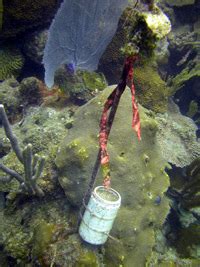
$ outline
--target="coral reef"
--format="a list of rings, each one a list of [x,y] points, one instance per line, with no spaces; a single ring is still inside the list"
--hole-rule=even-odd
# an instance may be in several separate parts
[[[8,263],[13,266],[20,264],[23,266],[29,264],[32,266],[46,262],[63,258],[65,245],[60,247],[56,242],[59,235],[59,242],[66,242],[70,231],[68,223],[74,221],[74,210],[71,214],[66,198],[59,186],[55,173],[52,169],[54,165],[54,161],[58,145],[63,136],[67,132],[66,125],[73,120],[69,116],[72,112],[67,108],[61,112],[54,109],[45,107],[33,107],[26,110],[24,120],[19,124],[15,123],[12,127],[17,136],[21,144],[25,145],[30,142],[34,144],[34,153],[38,152],[46,155],[46,167],[43,173],[44,179],[38,181],[38,185],[46,193],[41,202],[40,198],[36,198],[22,194],[18,194],[18,184],[15,179],[8,184],[0,183],[1,204],[0,207],[0,246],[6,256]],[[23,167],[21,163],[16,160],[16,155],[12,152],[8,150],[5,156],[1,159],[5,165],[12,169],[14,168],[18,173],[23,173]],[[62,266],[70,266],[71,262],[77,261],[82,254],[79,250],[81,243],[77,248],[76,252],[73,257],[74,248],[72,242],[69,240],[66,253],[68,260],[64,259],[67,263]],[[53,252],[56,247],[56,257],[52,253],[51,246],[54,243]],[[3,129],[0,129],[0,136],[3,136]],[[2,259],[1,263],[5,262]]]
[[[111,260],[114,266],[121,264],[125,266],[132,266],[133,262],[139,266],[145,266],[145,259],[149,258],[156,243],[156,233],[161,227],[169,210],[168,202],[164,195],[169,185],[169,181],[164,169],[169,167],[168,162],[183,166],[192,161],[192,158],[198,157],[198,149],[199,145],[196,141],[195,134],[195,126],[189,118],[183,116],[177,111],[177,107],[171,104],[169,112],[164,114],[155,114],[151,111],[145,109],[140,106],[140,112],[142,135],[142,139],[139,143],[131,129],[131,104],[130,93],[127,89],[122,97],[116,116],[110,136],[108,145],[108,149],[110,156],[110,163],[112,182],[112,187],[116,189],[121,195],[123,204],[119,212],[110,235],[115,237],[109,240],[105,246],[105,261],[108,267]],[[92,169],[98,148],[98,118],[100,117],[102,106],[112,89],[109,87],[100,94],[78,110],[74,117],[74,127],[70,129],[67,136],[61,144],[56,159],[56,163],[59,173],[59,181],[64,190],[67,197],[71,204],[76,206],[80,206]],[[98,177],[97,184],[102,183],[103,179],[99,172]],[[173,131],[164,135],[168,128],[174,127]],[[175,135],[176,141],[169,141],[169,139]],[[175,143],[178,149],[174,149]],[[166,151],[170,152],[165,154]]]
[[[167,193],[171,199],[171,203],[172,209],[171,214],[168,219],[167,227],[165,230],[168,241],[173,247],[176,253],[182,258],[186,259],[190,259],[198,263],[200,262],[199,257],[199,229],[200,207],[200,199],[199,195],[200,189],[200,158],[197,158],[188,166],[183,169],[179,168],[173,168],[169,171],[170,179],[170,187]]]
[[[194,105],[193,104],[199,102],[199,66],[199,57],[200,53],[199,46],[199,8],[198,1],[193,1],[188,0],[184,1],[164,1],[162,7],[169,9],[168,15],[173,22],[173,31],[168,36],[168,40],[169,44],[168,49],[169,55],[167,61],[160,67],[163,79],[165,79],[170,88],[170,94],[174,96],[174,100],[179,106],[182,114],[191,116],[190,112],[188,113]],[[197,112],[192,117],[198,126],[199,128],[199,108],[196,104]]]
[[[144,20],[146,23],[147,27],[152,33],[155,36],[156,40],[162,39],[164,37],[171,31],[171,24],[169,19],[159,8],[155,6],[152,12],[145,12],[141,14],[144,16]]]
[[[0,246],[7,258],[3,261],[0,253],[1,264],[7,259],[11,266],[19,265],[24,266],[49,266],[53,265],[67,267],[71,266],[94,267],[100,266],[101,259],[98,255],[98,251],[87,246],[84,246],[79,237],[78,234],[74,234],[74,230],[71,226],[74,222],[74,217],[75,211],[71,210],[61,190],[60,190],[51,197],[49,196],[44,198],[41,205],[40,199],[33,199],[25,202],[18,199],[17,200],[8,202],[5,210],[0,212]]]
[[[23,56],[19,50],[13,47],[0,47],[0,80],[4,80],[13,76],[16,78],[18,77],[22,68],[24,63],[24,59]]]
[[[133,1],[132,5],[136,4],[134,10],[128,7],[120,20],[117,32],[100,61],[98,73],[79,71],[74,75],[71,66],[64,65],[57,71],[55,79],[56,85],[52,91],[47,91],[45,85],[35,77],[22,78],[29,76],[29,64],[35,65],[41,78],[41,60],[47,35],[47,28],[61,0],[30,1],[6,0],[2,10],[0,1],[0,40],[17,37],[17,44],[27,59],[25,73],[20,74],[25,61],[19,49],[2,46],[0,53],[0,80],[6,80],[0,83],[0,104],[4,105],[12,128],[21,147],[25,147],[26,157],[36,153],[46,156],[46,166],[43,172],[43,179],[38,180],[38,185],[45,194],[42,199],[29,194],[19,194],[19,184],[15,178],[9,183],[0,181],[0,266],[54,266],[71,267],[124,266],[128,267],[137,266],[155,267],[178,266],[200,266],[199,226],[200,210],[200,145],[195,133],[198,129],[190,118],[197,122],[199,118],[199,20],[198,16],[199,6],[198,1],[191,0],[175,1],[170,0],[154,1],[149,0]],[[75,231],[78,216],[78,211],[90,177],[98,149],[99,120],[105,100],[113,88],[105,89],[106,83],[103,72],[110,83],[117,82],[121,72],[124,54],[130,54],[138,46],[140,50],[140,58],[134,72],[136,94],[139,104],[142,132],[142,139],[139,143],[131,127],[131,94],[127,88],[118,109],[108,144],[111,166],[112,187],[118,190],[122,197],[122,205],[107,243],[102,248],[94,248],[83,242]],[[20,181],[24,180],[24,165],[17,161],[11,145],[3,130],[0,118],[0,160],[4,165],[20,174]],[[174,27],[168,39],[162,41],[156,51],[157,40],[171,28],[169,22],[152,2],[157,2],[169,16]],[[152,56],[159,49],[162,56],[157,60],[161,76],[166,83],[159,77],[157,67]],[[169,92],[179,106],[182,113],[191,117],[184,117],[173,102],[168,103]],[[30,159],[26,166],[26,176],[30,178]],[[98,176],[97,185],[103,183],[102,169]],[[20,85],[13,77],[23,79]],[[79,106],[86,103],[86,105],[78,108],[74,103]],[[3,15],[3,26],[1,31]]]
[[[4,254],[12,258],[12,265],[15,266],[16,262],[26,267],[29,262],[33,267],[36,262],[40,262],[42,265],[42,256],[48,251],[47,248],[53,243],[57,241],[58,236],[63,239],[68,237],[70,228],[69,226],[70,222],[69,215],[70,209],[60,190],[58,196],[44,198],[42,203],[38,200],[27,201],[25,202],[18,199],[14,201],[8,201],[6,209],[4,211],[0,211],[0,244],[4,251]],[[68,254],[70,260],[70,244],[68,244],[69,249]],[[59,254],[63,252],[58,248],[57,253]],[[52,259],[53,255],[51,254],[50,258]]]
[[[15,123],[12,127],[13,131],[17,137],[18,140],[21,147],[26,147],[30,142],[32,145],[34,154],[45,155],[46,161],[45,168],[43,172],[43,179],[38,180],[38,184],[44,192],[51,192],[55,190],[56,182],[54,178],[54,172],[52,169],[54,165],[54,161],[57,151],[59,142],[67,132],[69,128],[73,126],[73,120],[72,116],[73,112],[73,108],[66,108],[62,110],[62,113],[58,110],[48,107],[30,107],[25,109],[23,118],[19,123]],[[12,151],[9,143],[6,139],[2,129],[0,129],[0,142],[2,142],[1,148],[0,153],[1,151],[3,157],[2,160],[3,164],[11,169],[13,169],[22,175],[23,171],[23,165],[16,159],[16,155]],[[12,192],[18,192],[18,183],[14,180],[7,184],[0,182],[0,191],[5,192],[12,194]],[[5,175],[1,171],[1,176]]]
[[[45,262],[46,266],[50,266],[53,262],[56,266],[68,267],[70,266],[79,267],[96,267],[101,266],[102,263],[98,256],[98,252],[93,249],[86,246],[83,246],[79,237],[77,234],[72,234],[74,235],[70,235],[67,239],[58,238],[58,241],[51,244],[44,254],[43,258],[44,258],[43,262]]]

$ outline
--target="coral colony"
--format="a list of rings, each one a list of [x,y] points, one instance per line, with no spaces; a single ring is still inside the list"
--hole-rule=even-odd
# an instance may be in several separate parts
[[[23,164],[24,170],[24,174],[23,176],[17,172],[7,167],[2,163],[0,161],[0,169],[8,175],[7,177],[0,177],[0,182],[9,182],[15,178],[19,182],[20,186],[20,190],[25,193],[34,194],[40,197],[45,195],[41,188],[37,185],[37,181],[40,177],[44,168],[45,158],[37,155],[37,154],[33,155],[32,150],[32,145],[28,144],[23,150],[20,149],[17,138],[13,133],[7,117],[5,111],[4,107],[1,103],[0,108],[0,120],[4,128],[6,136],[10,141],[12,148],[16,155],[19,161]]]

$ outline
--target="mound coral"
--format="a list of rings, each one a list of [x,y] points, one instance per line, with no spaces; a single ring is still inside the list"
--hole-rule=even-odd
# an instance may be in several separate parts
[[[136,136],[133,133],[131,127],[132,114],[131,97],[129,90],[125,90],[121,98],[109,138],[108,149],[110,156],[110,166],[112,178],[112,186],[120,192],[123,200],[123,206],[120,211],[113,229],[112,235],[116,238],[120,239],[121,243],[115,243],[115,246],[109,242],[106,249],[106,255],[109,267],[110,261],[109,257],[116,261],[112,266],[120,266],[123,257],[124,266],[132,266],[131,262],[139,266],[144,266],[145,262],[145,257],[151,253],[152,247],[155,243],[154,230],[160,227],[165,219],[169,206],[164,194],[168,186],[168,177],[164,171],[166,162],[162,157],[160,153],[160,148],[155,145],[155,135],[158,128],[155,120],[151,118],[148,111],[140,106],[140,114],[142,133],[142,139],[139,143]],[[80,205],[89,179],[98,148],[98,130],[99,118],[102,111],[102,107],[113,88],[109,87],[83,107],[75,115],[74,126],[69,131],[67,136],[60,148],[56,159],[56,163],[59,173],[59,181],[65,192],[69,201],[74,205]],[[83,147],[87,153],[87,157],[82,157],[79,152]],[[98,183],[102,183],[102,177],[98,174],[97,179]],[[75,142],[77,146],[71,146]]]

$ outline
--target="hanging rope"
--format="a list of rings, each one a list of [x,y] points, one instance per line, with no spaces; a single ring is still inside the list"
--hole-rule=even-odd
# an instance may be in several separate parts
[[[135,97],[135,87],[133,81],[133,65],[137,58],[137,56],[133,56],[126,59],[123,73],[126,75],[122,75],[122,80],[125,82],[119,84],[109,96],[104,106],[100,122],[99,142],[100,150],[100,158],[103,174],[104,179],[102,184],[107,188],[109,188],[111,179],[110,176],[109,155],[107,150],[107,146],[108,138],[112,124],[108,123],[108,111],[113,107],[116,111],[121,96],[125,89],[126,85],[130,87],[132,98],[132,108],[133,112],[132,125],[133,129],[136,131],[138,139],[141,140],[141,131],[139,113],[138,108]],[[114,107],[114,103],[118,103],[116,107]]]
[[[141,133],[140,120],[139,115],[138,108],[135,97],[135,89],[133,81],[133,65],[139,56],[135,55],[129,57],[126,59],[119,84],[117,86],[109,96],[105,102],[100,122],[99,143],[99,149],[96,161],[94,165],[92,173],[88,187],[88,189],[83,199],[83,203],[80,210],[80,216],[78,221],[78,225],[79,225],[86,206],[89,200],[96,180],[96,178],[100,165],[102,166],[103,176],[104,177],[103,181],[103,185],[109,189],[111,181],[110,172],[109,155],[107,149],[107,145],[108,139],[117,109],[120,99],[127,85],[128,85],[131,91],[132,99],[132,109],[133,111],[132,126],[134,130],[137,134],[138,139],[141,140]]]

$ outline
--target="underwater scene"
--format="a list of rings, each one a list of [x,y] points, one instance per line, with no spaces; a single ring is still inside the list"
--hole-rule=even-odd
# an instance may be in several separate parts
[[[0,0],[0,267],[200,267],[200,0],[15,0]]]

